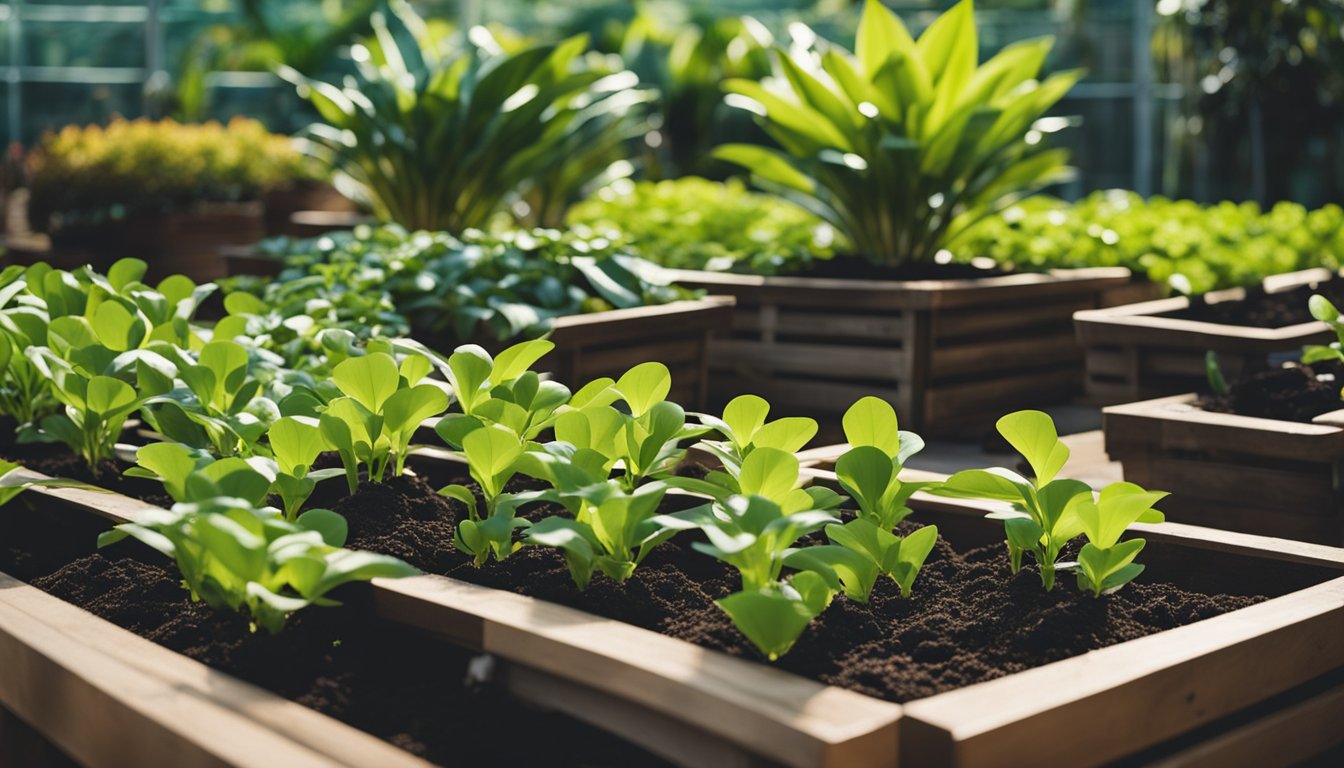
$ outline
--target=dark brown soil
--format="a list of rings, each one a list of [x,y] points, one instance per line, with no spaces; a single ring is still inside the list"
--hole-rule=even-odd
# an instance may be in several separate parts
[[[1344,367],[1338,364],[1318,363],[1311,366],[1293,364],[1280,369],[1247,374],[1231,385],[1226,395],[1205,397],[1200,402],[1204,409],[1216,412],[1309,423],[1315,416],[1344,407],[1341,397],[1341,388],[1344,384]]]
[[[1188,592],[1172,584],[1143,579],[1100,601],[1078,592],[1067,575],[1052,594],[1042,591],[1038,575],[1029,569],[1011,576],[1002,544],[957,552],[943,539],[930,557],[910,599],[902,599],[892,581],[880,581],[867,607],[841,598],[813,624],[779,665],[799,674],[899,703],[998,677],[1241,608],[1262,599]],[[423,569],[580,608],[741,657],[761,658],[712,602],[738,589],[736,571],[689,548],[694,536],[686,533],[653,552],[622,587],[599,575],[584,594],[574,588],[561,555],[554,550],[526,547],[503,562],[473,568],[465,556],[451,550],[451,530],[461,505],[430,494],[432,490],[417,478],[404,478],[383,486],[366,488],[334,505],[350,521],[351,547],[394,553]]]
[[[624,742],[561,715],[525,707],[490,685],[467,684],[468,652],[405,628],[369,621],[362,611],[342,608],[305,610],[295,615],[281,634],[252,633],[244,619],[191,602],[174,568],[134,542],[124,542],[97,554],[89,551],[96,532],[81,522],[23,513],[17,503],[0,511],[0,569],[153,641],[378,736],[414,754],[448,765],[513,766],[543,763],[564,766],[658,766],[662,762]]]
[[[805,269],[787,274],[792,277],[873,280],[943,280],[990,277],[1007,274],[1004,270],[994,267],[986,269],[965,263],[938,264],[934,263],[906,263],[895,266],[880,265],[860,256],[838,256],[833,258],[813,260]]]
[[[1337,279],[1322,284],[1304,286],[1290,290],[1271,294],[1257,288],[1247,289],[1245,300],[1207,303],[1200,297],[1192,297],[1192,304],[1188,309],[1167,315],[1171,317],[1205,322],[1263,328],[1277,328],[1314,321],[1308,310],[1308,301],[1313,294],[1321,293],[1337,305],[1344,303],[1344,279]]]

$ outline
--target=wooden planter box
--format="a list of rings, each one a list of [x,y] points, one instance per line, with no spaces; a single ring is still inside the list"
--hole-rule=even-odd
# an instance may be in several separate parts
[[[200,283],[228,276],[226,266],[220,255],[221,247],[254,243],[265,235],[263,208],[259,202],[202,205],[192,211],[129,220],[71,237],[31,235],[15,238],[8,244],[11,258],[20,263],[48,262],[69,270],[87,263],[102,272],[119,258],[132,257],[144,259],[149,265],[149,279],[158,279],[179,272]]]
[[[1122,268],[1093,268],[1034,274],[940,281],[880,281],[760,276],[673,270],[670,278],[679,285],[737,297],[732,326],[711,340],[711,392],[717,402],[745,393],[762,395],[781,411],[835,418],[862,395],[876,395],[893,403],[905,424],[930,434],[983,431],[1005,411],[1067,399],[1082,389],[1082,355],[1073,340],[1070,320],[1075,311],[1107,305],[1134,295],[1130,272]]]
[[[1344,740],[1339,724],[1344,707],[1344,550],[1175,524],[1134,527],[1150,541],[1143,556],[1152,574],[1207,588],[1252,594],[1266,583],[1282,583],[1281,595],[1252,607],[1009,676],[899,706],[803,678],[570,608],[438,576],[376,581],[367,587],[368,608],[383,620],[419,627],[496,656],[505,685],[527,700],[566,711],[686,766],[778,764],[802,767],[1088,765],[1129,758],[1189,765],[1206,755],[1236,756],[1249,746],[1283,764],[1313,756]],[[959,545],[977,545],[1002,539],[1001,523],[982,518],[994,505],[917,496],[916,511]],[[131,519],[143,503],[82,490],[42,488],[30,492],[115,519]],[[807,470],[820,482],[835,482],[831,473]]]
[[[1170,519],[1212,527],[1339,546],[1344,543],[1344,412],[1325,413],[1310,424],[1211,412],[1199,408],[1196,395],[1187,394],[1104,408],[1105,447],[1112,460],[1121,461],[1126,479],[1144,486],[1175,491],[1161,506]]]
[[[1168,316],[1189,309],[1192,303],[1184,296],[1120,306],[1081,311],[1073,315],[1078,342],[1086,351],[1087,395],[1096,404],[1107,405],[1207,389],[1206,353],[1216,351],[1223,372],[1230,381],[1245,368],[1264,368],[1269,357],[1277,353],[1297,354],[1304,345],[1331,341],[1334,337],[1325,324],[1316,321],[1273,329],[1202,322]],[[1326,269],[1313,269],[1271,277],[1264,281],[1264,288],[1272,294],[1338,277]],[[1204,299],[1211,304],[1245,299],[1246,291],[1242,288],[1209,293]]]
[[[286,187],[270,190],[263,195],[266,232],[268,236],[288,235],[295,236],[308,236],[311,229],[295,223],[295,214],[306,213],[333,214],[358,214],[358,207],[354,202],[339,193],[331,184],[311,181],[300,181]]]
[[[89,768],[211,766],[319,766],[416,767],[428,764],[366,733],[182,656],[0,572],[0,744],[0,764],[11,766],[68,766],[71,760]]]

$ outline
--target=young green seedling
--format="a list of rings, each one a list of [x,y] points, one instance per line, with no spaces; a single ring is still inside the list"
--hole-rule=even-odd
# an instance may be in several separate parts
[[[1076,575],[1079,589],[1090,592],[1096,597],[1116,591],[1142,573],[1144,566],[1133,562],[1146,543],[1144,539],[1136,538],[1121,542],[1120,537],[1132,523],[1162,523],[1165,517],[1152,506],[1169,494],[1158,491],[1150,492],[1132,483],[1118,482],[1104,487],[1094,502],[1090,494],[1075,499],[1074,511],[1088,540],[1079,553]]]
[[[291,521],[297,518],[300,509],[313,492],[318,481],[343,474],[343,468],[312,470],[312,464],[327,447],[320,430],[312,421],[297,417],[285,416],[274,422],[267,433],[268,443],[274,457],[275,473],[271,491],[280,497],[286,519]]]
[[[1069,458],[1069,449],[1058,437],[1054,423],[1047,414],[1037,411],[1020,411],[1002,417],[997,424],[998,432],[1027,460],[1036,478],[1029,480],[1006,468],[961,471],[953,475],[933,493],[962,498],[984,499],[1012,503],[1014,510],[992,513],[988,517],[1004,521],[1012,571],[1016,574],[1020,570],[1024,553],[1030,553],[1038,565],[1042,582],[1047,591],[1053,589],[1058,558],[1063,546],[1084,531],[1075,500],[1081,497],[1091,498],[1091,488],[1081,481],[1055,478]]]
[[[216,459],[204,451],[175,443],[160,442],[140,447],[136,454],[137,466],[125,470],[127,476],[156,480],[163,484],[165,492],[176,502],[197,502],[219,497],[237,498],[257,507],[263,506],[272,486],[273,473],[266,460],[257,458],[246,460],[235,457]]]
[[[561,487],[534,495],[532,500],[550,500],[563,504],[574,518],[549,517],[531,526],[526,532],[525,543],[558,548],[564,552],[572,578],[580,590],[586,589],[596,568],[619,584],[627,580],[652,549],[671,538],[682,526],[672,527],[656,515],[668,487],[657,482],[644,485],[631,492],[626,491],[614,480],[579,487]]]
[[[1344,321],[1339,310],[1324,296],[1316,294],[1309,298],[1308,309],[1314,318],[1327,324],[1336,335],[1337,340],[1329,345],[1313,345],[1305,347],[1301,362],[1305,364],[1328,361],[1337,362],[1344,362]]]
[[[715,602],[745,635],[772,661],[787,652],[807,624],[829,605],[835,592],[841,588],[835,568],[828,565],[820,570],[805,570],[784,581],[779,578],[787,559],[796,552],[792,547],[799,538],[839,520],[826,511],[808,510],[787,514],[774,502],[759,496],[735,496],[726,500],[656,519],[668,528],[695,527],[703,531],[709,543],[695,542],[691,545],[697,550],[728,563],[738,570],[742,579],[742,590]]]
[[[516,518],[514,513],[522,501],[504,492],[508,483],[517,473],[525,452],[525,443],[516,433],[503,425],[493,424],[468,432],[463,439],[462,452],[466,459],[471,477],[475,482],[485,503],[484,516],[480,511],[475,493],[466,486],[455,484],[440,488],[439,493],[465,504],[469,518],[459,521],[455,529],[455,545],[460,551],[473,556],[475,565],[479,567],[493,554],[497,560],[504,560],[522,545],[512,539],[514,530],[529,525],[528,521]]]
[[[466,434],[487,424],[501,424],[530,440],[551,425],[558,409],[569,400],[570,390],[554,382],[544,382],[529,368],[555,346],[548,340],[530,340],[511,346],[493,357],[478,345],[461,345],[439,366],[451,388],[461,412],[445,415],[436,426],[436,432],[451,448],[460,449]]]
[[[386,555],[342,549],[347,533],[346,522],[340,515],[325,509],[311,509],[292,522],[284,520],[275,509],[260,509],[239,498],[222,497],[175,505],[171,510],[145,510],[134,523],[123,524],[99,537],[99,546],[106,546],[130,536],[175,560],[192,597],[220,610],[246,612],[254,627],[278,633],[291,613],[311,605],[338,605],[325,595],[342,584],[379,578],[395,578],[418,574],[415,568]]]
[[[735,474],[743,459],[755,448],[773,448],[792,454],[800,450],[817,434],[818,426],[814,419],[802,417],[788,417],[766,422],[771,407],[766,400],[754,395],[742,395],[731,400],[725,407],[721,418],[706,414],[697,414],[702,423],[720,433],[725,439],[721,441],[703,441],[700,445],[715,455],[730,474]]]
[[[177,377],[183,384],[147,402],[146,420],[167,438],[196,447],[209,448],[217,456],[250,456],[258,454],[260,438],[280,415],[279,407],[263,390],[263,383],[254,372],[249,349],[234,341],[216,340],[203,345],[193,362],[178,367]]]
[[[924,448],[924,442],[916,433],[899,430],[896,413],[888,402],[874,397],[865,397],[853,404],[844,415],[842,423],[850,448],[836,461],[835,472],[840,485],[855,501],[859,508],[860,518],[868,520],[881,529],[890,532],[910,513],[907,503],[913,493],[935,487],[935,482],[902,482],[898,475],[908,459]]]
[[[369,482],[382,483],[391,468],[393,478],[403,472],[411,438],[424,420],[440,413],[448,407],[448,397],[439,386],[421,382],[431,370],[430,361],[419,355],[408,355],[399,365],[392,355],[382,351],[372,351],[360,357],[350,357],[334,367],[331,377],[343,395],[331,401],[319,416],[319,425],[324,441],[342,457],[351,494],[358,488],[360,466],[366,468]]]

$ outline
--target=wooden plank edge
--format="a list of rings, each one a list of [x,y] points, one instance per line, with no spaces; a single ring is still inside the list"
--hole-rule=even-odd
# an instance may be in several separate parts
[[[374,580],[374,609],[380,617],[432,631],[452,630],[454,621],[479,622],[481,651],[585,687],[597,694],[668,717],[772,760],[791,766],[881,766],[895,763],[900,706],[823,684],[757,662],[739,659],[635,626],[517,594],[438,576],[427,575],[395,580]]]
[[[1086,737],[1088,759],[1103,762],[1174,737],[1187,730],[1215,720],[1344,665],[1344,646],[1336,642],[1344,633],[1344,581],[1343,577],[1239,610],[1004,677],[906,704],[903,731],[907,746],[903,759],[970,767],[1004,764],[1004,756],[1030,752],[1030,760],[1045,763],[1076,758],[1079,736],[1059,727],[1066,722],[1091,722],[1118,717],[1126,729],[1090,729]],[[1227,675],[1211,676],[1212,666],[1228,666]],[[1058,734],[1058,739],[1031,738],[1048,731]]]
[[[5,704],[77,760],[89,766],[149,765],[296,766],[425,766],[429,764],[361,731],[162,647],[5,574],[0,574],[0,674]]]

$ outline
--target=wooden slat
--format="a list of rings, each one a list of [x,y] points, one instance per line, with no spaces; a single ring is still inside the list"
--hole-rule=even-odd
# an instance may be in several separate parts
[[[1015,338],[952,345],[936,341],[930,356],[930,376],[934,380],[978,373],[992,373],[996,375],[1012,375],[1026,366],[1037,367],[1049,364],[1059,364],[1070,369],[1070,376],[1076,381],[1081,382],[1081,367],[1075,364],[1082,359],[1082,351],[1076,345],[1071,330],[1052,333],[1031,334]]]
[[[86,767],[101,766],[426,766],[422,761],[362,732],[174,653],[10,577],[0,573],[0,697],[5,705]]]
[[[1071,368],[1040,371],[958,384],[940,385],[928,388],[925,397],[925,418],[927,422],[947,422],[966,421],[991,412],[996,418],[1007,410],[1005,403],[1014,403],[1018,407],[1049,404],[1064,399],[1081,388],[1079,373]]]
[[[889,766],[895,760],[900,707],[792,675],[772,667],[729,657],[647,630],[520,595],[472,585],[444,577],[422,576],[404,579],[375,581],[375,610],[384,617],[432,631],[452,630],[445,614],[469,613],[469,623],[480,627],[482,650],[573,682],[592,684],[628,703],[676,719],[770,759],[791,766]]]
[[[738,334],[756,334],[769,332],[783,336],[834,337],[838,339],[885,340],[899,343],[903,336],[904,324],[900,315],[860,314],[836,314],[801,311],[777,312],[767,313],[760,311],[741,310],[733,313],[732,330]]]
[[[1096,302],[1092,296],[1083,296],[1052,303],[1026,302],[1005,306],[999,311],[985,311],[981,308],[962,310],[950,310],[934,314],[932,329],[934,338],[940,340],[948,338],[1028,329],[1045,325],[1047,331],[1055,331],[1062,323],[1066,325],[1075,312],[1095,306]]]
[[[1319,755],[1344,742],[1344,686],[1338,685],[1305,700],[1269,714],[1149,764],[1149,768],[1259,768],[1272,765],[1296,765]]]
[[[710,341],[709,357],[711,370],[743,370],[765,375],[784,373],[823,374],[829,377],[898,381],[905,378],[908,367],[907,357],[902,350],[876,347],[857,347],[834,344],[772,343],[739,339],[717,338]]]
[[[1344,460],[1344,429],[1327,425],[1318,425],[1209,412],[1197,407],[1197,395],[1186,394],[1109,407],[1103,410],[1104,427],[1108,441],[1108,452],[1117,453],[1110,445],[1151,445],[1160,450],[1203,451],[1214,445],[1225,450],[1244,449],[1247,453],[1267,458],[1314,462]]]
[[[911,765],[1022,766],[1075,763],[1081,759],[1093,765],[1166,740],[1344,665],[1344,578],[1337,579],[1257,605],[1027,671],[907,704],[903,724],[903,762]],[[1112,723],[1124,727],[1084,728],[1079,723]]]
[[[658,334],[674,334],[725,328],[730,325],[733,300],[731,296],[711,296],[700,299],[681,301],[664,304],[561,317],[556,320],[550,337],[558,347],[604,345],[616,342],[640,342]]]

